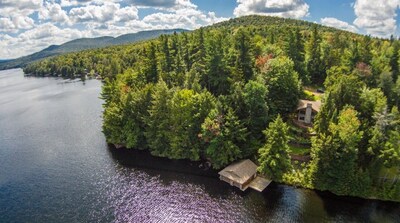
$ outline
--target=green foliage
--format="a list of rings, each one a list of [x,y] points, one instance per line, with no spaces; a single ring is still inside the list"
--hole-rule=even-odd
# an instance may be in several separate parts
[[[227,69],[223,45],[224,37],[223,39],[222,33],[216,33],[208,40],[207,47],[207,52],[206,65],[207,69],[206,74],[203,79],[203,85],[211,92],[217,95],[227,94],[229,90],[229,73]]]
[[[315,128],[318,133],[326,134],[328,130],[329,125],[333,122],[337,122],[338,112],[343,109],[347,105],[352,105],[357,109],[360,105],[360,95],[364,85],[356,76],[352,75],[335,75],[337,78],[327,77],[331,80],[326,85],[327,90],[324,97],[323,104],[320,111],[316,117],[315,122]],[[335,74],[329,74],[333,76]]]
[[[170,129],[169,117],[170,111],[169,102],[172,96],[172,92],[168,88],[165,82],[161,81],[155,86],[155,89],[152,94],[152,99],[151,104],[149,108],[149,117],[145,121],[147,125],[145,130],[145,134],[150,150],[153,155],[165,157],[168,156],[170,142],[169,135],[171,130]]]
[[[277,57],[279,58],[270,59],[264,66],[261,72],[261,75],[265,82],[268,87],[268,97],[270,101],[270,107],[272,115],[281,114],[286,114],[292,112],[296,107],[298,103],[299,98],[301,94],[301,83],[297,73],[294,69],[294,64],[289,58],[285,57]]]
[[[206,155],[210,160],[214,168],[218,169],[242,157],[243,157],[243,152],[239,145],[245,141],[247,131],[241,122],[235,115],[232,108],[225,105],[218,100],[217,106],[209,114],[202,125],[202,132],[201,137],[206,144]]]
[[[294,68],[299,74],[300,78],[304,83],[308,83],[309,82],[309,78],[306,72],[304,61],[305,60],[304,49],[304,40],[301,33],[299,29],[298,28],[293,31],[289,32],[288,37],[287,35],[288,40],[286,41],[286,45],[285,49],[288,56],[294,63]]]
[[[143,31],[136,33],[122,35],[115,38],[107,36],[103,37],[93,38],[86,38],[76,39],[65,43],[60,45],[52,45],[40,51],[27,56],[25,56],[15,59],[0,63],[0,70],[16,68],[23,67],[35,61],[64,54],[66,53],[77,52],[90,49],[95,49],[104,47],[117,45],[130,44],[141,41],[152,39],[157,37],[163,34],[171,34],[177,32],[184,32],[187,30],[179,29],[173,29],[169,30],[155,30]],[[52,74],[48,71],[44,71],[41,75]]]
[[[310,179],[313,186],[322,190],[329,190],[338,194],[356,194],[360,188],[354,188],[358,180],[357,176],[360,174],[357,168],[357,163],[358,153],[357,144],[360,142],[363,132],[359,131],[360,126],[360,122],[357,117],[357,113],[353,108],[349,107],[343,109],[339,114],[337,123],[332,122],[329,126],[328,133],[319,135],[313,139],[312,148],[312,156],[313,160],[310,164]]]
[[[123,120],[123,115],[121,110],[121,106],[118,105],[114,103],[109,103],[107,107],[104,111],[103,118],[103,132],[106,138],[108,143],[118,144],[121,143],[125,143],[125,138],[124,140],[123,132],[121,126],[122,126],[124,125]]]
[[[279,115],[275,120],[275,121],[270,123],[268,129],[264,131],[266,138],[266,143],[263,147],[259,149],[259,160],[260,165],[258,169],[261,173],[266,175],[272,179],[277,181],[281,181],[284,174],[292,169],[289,153],[288,138],[288,128],[287,124],[283,122],[282,118]]]
[[[235,33],[234,38],[234,49],[236,54],[235,65],[235,69],[238,74],[236,75],[240,77],[241,77],[246,81],[250,80],[253,76],[253,71],[254,63],[252,59],[252,50],[253,46],[252,46],[250,37],[248,33],[248,32],[241,28]]]
[[[399,158],[399,144],[400,118],[398,107],[400,102],[399,55],[399,41],[374,38],[355,34],[302,21],[272,17],[248,16],[227,21],[186,33],[176,34],[134,44],[84,51],[50,58],[30,64],[23,70],[27,73],[39,76],[59,76],[70,78],[92,76],[100,76],[104,82],[101,96],[104,100],[103,129],[107,142],[134,148],[149,149],[153,155],[176,159],[209,160],[215,168],[220,168],[238,159],[258,156],[261,165],[259,170],[275,180],[341,194],[399,200],[399,187],[395,179],[380,180],[381,170],[385,168],[400,169]],[[290,162],[288,140],[296,144],[311,144],[308,137],[291,136],[281,118],[289,119],[296,108],[299,98],[318,99],[310,94],[304,95],[302,88],[304,83],[319,86],[324,83],[326,91],[321,97],[323,103],[314,123],[310,164],[304,166],[295,164],[293,169]],[[309,152],[293,148],[298,154]],[[265,137],[261,133],[270,124]]]
[[[247,129],[251,132],[251,136],[258,140],[262,137],[262,132],[266,127],[268,119],[269,121],[267,99],[268,92],[267,87],[261,83],[256,81],[249,81],[245,86],[243,92],[244,109],[245,115],[244,122],[246,123]]]
[[[321,82],[324,78],[325,77],[323,69],[323,64],[321,60],[321,52],[320,41],[321,41],[317,26],[314,26],[312,30],[311,36],[307,44],[307,70],[313,82],[316,83]]]
[[[384,144],[384,148],[379,156],[379,158],[383,160],[383,164],[388,168],[395,167],[400,167],[400,133],[397,131],[391,131],[389,134],[389,138],[387,142]]]

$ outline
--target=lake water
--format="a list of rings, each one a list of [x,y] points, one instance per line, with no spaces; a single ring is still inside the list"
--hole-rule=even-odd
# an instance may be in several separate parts
[[[50,78],[25,77],[20,69],[0,71],[0,222],[400,222],[400,205],[396,203],[371,201],[351,198],[345,198],[282,185],[272,184],[262,193],[251,191],[243,193],[218,180],[218,178],[185,173],[185,164],[189,170],[191,164],[154,158],[142,152],[108,149],[101,131],[101,121],[102,102],[99,98],[101,83],[95,79],[84,82]],[[147,167],[143,167],[142,163],[147,163]],[[170,171],[176,169],[183,171]]]

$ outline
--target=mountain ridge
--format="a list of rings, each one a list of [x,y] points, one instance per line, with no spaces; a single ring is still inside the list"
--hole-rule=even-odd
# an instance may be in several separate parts
[[[82,38],[69,41],[59,45],[51,45],[47,47],[40,51],[33,53],[29,55],[20,57],[15,59],[5,60],[0,60],[0,70],[2,70],[22,67],[32,62],[40,60],[48,57],[55,56],[67,53],[77,52],[91,49],[100,48],[117,45],[121,45],[133,43],[154,38],[164,34],[172,34],[175,32],[179,33],[189,31],[184,29],[160,29],[162,30],[157,30],[141,31],[136,33],[132,33],[121,35],[116,37],[108,36],[104,36],[92,38]]]

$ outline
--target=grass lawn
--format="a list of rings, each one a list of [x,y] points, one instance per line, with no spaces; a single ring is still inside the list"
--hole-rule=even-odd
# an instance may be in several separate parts
[[[309,155],[310,151],[310,148],[304,147],[302,147],[294,145],[289,144],[290,152],[291,154],[300,155]]]
[[[304,90],[303,93],[303,98],[307,99],[308,100],[314,101],[321,100],[321,94],[315,93],[309,90]]]

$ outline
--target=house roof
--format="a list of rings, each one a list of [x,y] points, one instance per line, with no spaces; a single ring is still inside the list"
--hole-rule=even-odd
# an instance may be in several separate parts
[[[316,101],[304,100],[299,100],[298,107],[297,105],[297,110],[299,110],[307,108],[307,104],[311,104],[312,105],[312,109],[317,112],[319,112],[321,107],[321,102],[320,100]]]
[[[252,162],[251,160],[247,159],[246,160],[242,160],[238,162],[232,164],[225,168],[219,172],[220,175],[225,177],[240,184],[243,184],[251,178],[257,171],[257,165]]]

